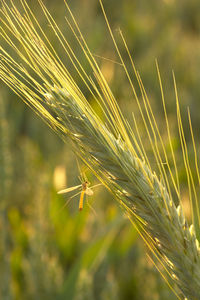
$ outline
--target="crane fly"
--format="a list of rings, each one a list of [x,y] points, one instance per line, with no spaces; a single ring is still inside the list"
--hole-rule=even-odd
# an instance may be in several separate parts
[[[80,191],[71,197],[69,199],[65,205],[67,205],[68,201],[70,200],[79,194],[80,194],[79,207],[80,212],[83,208],[83,204],[84,196],[85,194],[90,196],[94,194],[91,188],[88,187],[89,183],[88,181],[84,181],[82,184],[64,189],[59,191],[58,194],[63,194],[74,191],[79,189]],[[94,187],[98,185],[93,186]]]

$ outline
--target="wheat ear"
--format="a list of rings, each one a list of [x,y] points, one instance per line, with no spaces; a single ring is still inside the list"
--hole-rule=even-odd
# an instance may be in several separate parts
[[[57,117],[61,123],[69,132],[77,153],[109,188],[132,219],[137,222],[146,239],[150,241],[151,246],[157,253],[174,280],[182,292],[182,297],[186,297],[189,299],[200,299],[200,258],[199,245],[194,232],[193,225],[189,228],[182,212],[181,206],[175,207],[174,203],[170,198],[164,183],[159,180],[156,175],[151,172],[146,164],[131,151],[120,137],[115,138],[101,121],[97,118],[88,105],[84,106],[80,105],[80,100],[76,101],[65,89],[60,89],[55,87],[48,93],[47,102],[60,117]]]

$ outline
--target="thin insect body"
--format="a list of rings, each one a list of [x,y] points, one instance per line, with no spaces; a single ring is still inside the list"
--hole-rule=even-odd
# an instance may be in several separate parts
[[[87,186],[90,184],[88,181],[84,181],[82,184],[64,189],[59,191],[58,194],[63,194],[74,191],[80,189],[82,190],[80,191],[71,197],[70,196],[69,200],[66,202],[65,207],[71,199],[80,194],[79,207],[80,212],[83,208],[84,194],[85,196],[85,194],[90,196],[94,194],[93,190]],[[92,187],[93,188],[97,186],[101,185],[102,184],[98,184]]]
[[[89,188],[88,189],[88,184],[90,184],[86,181],[82,183],[82,189],[79,202],[79,210],[81,211],[83,208],[83,202],[84,196],[85,194],[91,196],[89,195],[93,195],[93,191]]]

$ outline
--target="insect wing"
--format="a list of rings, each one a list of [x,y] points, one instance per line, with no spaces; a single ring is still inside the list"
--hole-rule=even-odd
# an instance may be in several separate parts
[[[89,188],[88,187],[85,191],[85,195],[86,194],[90,196],[94,194],[93,190]]]
[[[64,194],[75,190],[81,187],[82,187],[82,185],[79,185],[75,186],[65,189],[58,191],[58,194]]]

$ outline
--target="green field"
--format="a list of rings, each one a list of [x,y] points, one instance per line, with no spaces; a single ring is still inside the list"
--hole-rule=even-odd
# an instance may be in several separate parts
[[[110,192],[103,186],[95,187],[93,196],[85,198],[83,210],[79,211],[79,194],[65,206],[66,202],[73,193],[62,195],[56,193],[61,189],[80,184],[80,169],[87,177],[92,186],[99,182],[89,169],[80,162],[78,164],[70,142],[65,143],[13,92],[2,82],[0,82],[0,242],[0,300],[92,300],[177,299],[149,258],[149,251],[135,228],[130,222]],[[157,59],[162,79],[166,105],[171,132],[171,140],[174,148],[179,176],[183,208],[189,225],[192,221],[187,176],[184,163],[178,129],[176,111],[176,100],[172,73],[172,69],[175,74],[187,146],[198,197],[199,187],[195,167],[195,161],[187,111],[189,106],[197,150],[199,156],[200,66],[200,4],[198,0],[183,1],[173,0],[148,1],[140,0],[105,0],[104,5],[106,13],[128,70],[132,75],[132,80],[139,92],[127,53],[119,34],[119,28],[123,33],[132,57],[143,82],[167,150],[171,159],[160,89],[155,60]],[[126,75],[122,67],[111,38],[98,0],[69,0],[69,5],[95,58],[111,89],[124,115],[128,120],[132,128],[135,128],[132,116],[133,111],[139,125],[138,129],[153,169],[157,170],[155,161],[136,102]],[[67,24],[65,16],[69,16],[63,0],[53,1],[43,1],[72,47],[88,76],[94,75]],[[72,67],[64,51],[47,22],[37,1],[27,1],[64,64],[71,70],[71,74],[93,108],[97,113],[99,108]],[[0,37],[0,45],[7,50],[6,42]],[[196,232],[199,237],[199,229],[195,218]],[[15,0],[16,5],[21,9],[20,2]],[[104,117],[99,110],[100,117],[105,121]],[[11,51],[11,55],[16,59],[15,53]]]

